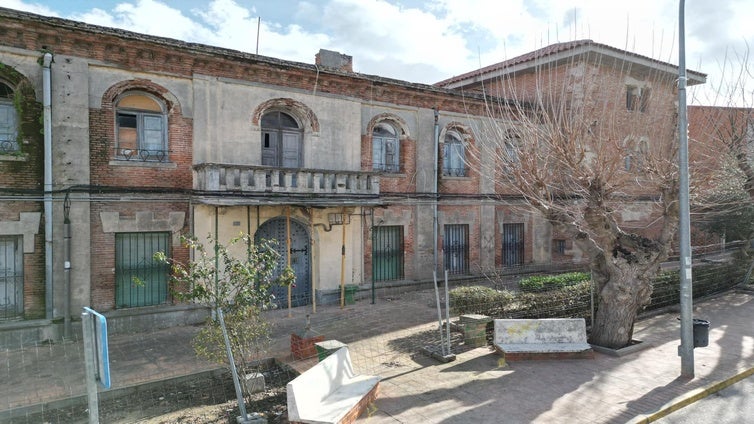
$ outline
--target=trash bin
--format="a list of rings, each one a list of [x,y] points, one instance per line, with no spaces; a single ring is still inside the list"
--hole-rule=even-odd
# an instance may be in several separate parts
[[[349,305],[351,305],[355,303],[355,299],[354,298],[355,293],[358,289],[358,285],[345,285],[345,303]]]
[[[693,319],[693,347],[704,347],[708,346],[708,337],[710,322],[706,320],[700,319]]]

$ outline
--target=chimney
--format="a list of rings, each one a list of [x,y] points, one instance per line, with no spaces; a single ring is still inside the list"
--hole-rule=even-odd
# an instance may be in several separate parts
[[[315,63],[316,65],[334,69],[346,72],[353,72],[352,56],[342,54],[338,52],[322,49],[315,56]]]

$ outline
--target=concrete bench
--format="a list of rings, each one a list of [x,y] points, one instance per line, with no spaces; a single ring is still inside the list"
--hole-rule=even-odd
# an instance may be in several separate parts
[[[287,384],[287,401],[289,422],[296,423],[350,423],[356,420],[372,401],[376,400],[380,380],[380,376],[360,375],[355,374],[352,365],[349,351],[347,347],[342,347]]]
[[[507,360],[533,359],[574,358],[594,358],[594,353],[587,341],[585,320],[581,318],[569,319],[494,319],[494,345],[496,350],[504,355]]]

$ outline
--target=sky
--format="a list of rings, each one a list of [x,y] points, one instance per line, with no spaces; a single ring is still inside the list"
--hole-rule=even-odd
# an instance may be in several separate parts
[[[430,84],[558,42],[587,39],[678,65],[678,42],[679,0],[284,0],[1,0],[2,7],[204,44],[312,64],[315,54],[322,48],[353,56],[354,71],[413,82]],[[685,6],[686,68],[708,74],[707,90],[726,84],[742,63],[749,63],[747,46],[754,46],[754,0],[687,0]],[[710,104],[715,102],[702,99],[699,103]]]

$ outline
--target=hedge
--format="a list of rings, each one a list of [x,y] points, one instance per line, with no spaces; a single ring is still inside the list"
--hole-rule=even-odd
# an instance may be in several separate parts
[[[555,275],[534,276],[523,278],[518,282],[518,286],[521,291],[528,292],[533,292],[559,289],[565,287],[570,286],[589,281],[591,277],[589,273],[581,272],[571,272],[567,273]]]

